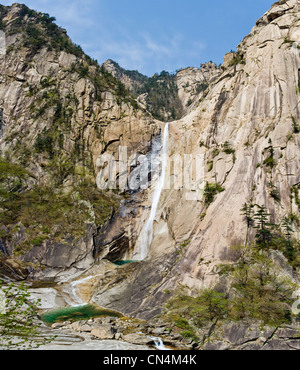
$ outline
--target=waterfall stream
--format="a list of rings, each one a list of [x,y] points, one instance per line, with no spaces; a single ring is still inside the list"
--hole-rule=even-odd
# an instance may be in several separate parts
[[[49,317],[55,321],[57,317],[63,315],[63,318],[67,320],[68,317],[73,314],[82,317],[89,314],[94,307],[88,303],[89,301],[88,297],[94,284],[103,273],[99,274],[99,270],[97,274],[93,274],[68,282],[64,282],[58,291],[52,289],[51,292],[47,289],[48,297],[52,302],[45,301],[44,305],[47,310],[45,317]],[[143,227],[138,239],[133,260],[144,260],[148,255],[153,240],[154,224],[165,182],[168,158],[169,123],[166,123],[162,137],[155,140],[153,144],[152,155],[157,158],[152,164],[151,171],[154,189],[152,199],[151,209],[149,217]],[[154,340],[156,350],[167,350],[161,338],[150,338]],[[100,313],[101,316],[109,316],[118,315],[118,313],[103,309]],[[65,307],[64,303],[59,309],[59,302],[64,300],[69,307]],[[51,303],[58,309],[48,311]],[[31,294],[38,294],[37,290],[32,289]],[[99,311],[95,313],[99,316]],[[115,345],[118,345],[117,340]]]
[[[164,131],[162,143],[161,158],[161,174],[157,185],[153,194],[150,216],[142,230],[139,237],[137,241],[137,245],[135,254],[133,259],[138,260],[144,260],[148,256],[151,245],[153,238],[153,232],[154,222],[156,215],[162,191],[164,187],[165,179],[167,164],[168,142],[169,136],[169,123],[166,123]]]
[[[165,351],[170,349],[166,348],[164,344],[162,339],[158,337],[154,337],[156,338],[150,338],[153,339],[155,344],[155,348],[158,350]]]

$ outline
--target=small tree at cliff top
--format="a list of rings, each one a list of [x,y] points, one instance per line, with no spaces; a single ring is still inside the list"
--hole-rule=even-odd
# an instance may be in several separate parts
[[[30,301],[30,294],[27,287],[22,283],[17,285],[13,283],[5,287],[2,281],[0,282],[0,347],[7,350],[14,349],[30,349],[37,348],[52,341],[53,338],[46,339],[39,336],[39,329],[40,325],[36,320],[40,304],[40,300],[33,302]]]

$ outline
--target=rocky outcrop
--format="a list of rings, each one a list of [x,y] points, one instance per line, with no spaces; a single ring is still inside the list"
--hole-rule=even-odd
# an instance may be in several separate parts
[[[101,340],[112,340],[129,343],[138,346],[136,349],[140,349],[147,347],[147,349],[154,349],[159,338],[162,337],[167,348],[181,350],[191,350],[195,344],[185,339],[181,336],[175,333],[171,333],[169,328],[169,330],[162,326],[157,328],[147,322],[134,319],[124,318],[118,319],[110,317],[104,317],[100,318],[95,318],[87,321],[56,323],[52,325],[52,334],[57,335],[57,333],[65,333],[71,330],[74,336],[80,336],[84,335],[86,340],[91,337],[94,341]],[[158,332],[160,333],[158,337]]]
[[[299,183],[299,171],[297,171],[299,161],[297,148],[299,137],[294,125],[298,124],[300,117],[299,112],[298,73],[300,66],[299,49],[296,53],[291,44],[299,42],[298,5],[296,1],[288,1],[281,4],[275,4],[265,17],[279,7],[285,14],[262,27],[260,22],[238,47],[237,55],[211,87],[206,97],[197,110],[179,122],[175,122],[170,130],[172,141],[178,143],[176,135],[184,135],[179,152],[184,153],[203,154],[207,165],[205,180],[209,183],[218,182],[224,189],[208,207],[203,202],[189,202],[184,200],[185,192],[172,191],[172,203],[177,197],[177,203],[182,202],[185,207],[173,208],[169,205],[168,227],[177,242],[181,241],[183,235],[189,235],[190,243],[185,250],[182,257],[174,269],[180,275],[169,277],[170,287],[182,276],[181,283],[196,288],[210,285],[214,279],[216,264],[230,261],[229,246],[244,243],[246,237],[244,220],[241,214],[241,207],[252,198],[255,204],[265,205],[271,214],[271,220],[279,225],[283,217],[289,215],[291,211],[298,214],[297,207],[290,197],[292,187]],[[196,217],[190,218],[184,223],[179,221],[191,215],[203,215],[203,219]],[[278,191],[280,200],[274,198],[271,191],[274,186]],[[270,149],[273,154],[274,165],[269,165]],[[280,27],[277,22],[286,23],[287,28]],[[230,150],[225,150],[228,145]]]
[[[128,71],[121,67],[117,63],[110,59],[109,59],[103,63],[102,67],[123,83],[128,90],[135,92],[139,90],[147,80],[148,78],[137,71]]]
[[[243,322],[245,323],[229,324],[225,324],[217,329],[207,338],[205,344],[200,348],[204,350],[257,350],[273,351],[284,350],[298,350],[299,346],[300,332],[297,324],[275,328],[273,327],[269,327],[259,328],[258,323]]]
[[[184,116],[185,116],[196,108],[201,100],[205,95],[209,87],[213,81],[221,74],[221,69],[216,66],[216,64],[210,62],[202,64],[200,69],[191,67],[184,69],[178,71],[176,75],[176,81],[178,88],[178,94],[184,108]]]
[[[134,153],[147,153],[151,146],[151,139],[160,132],[160,123],[143,110],[122,85],[112,75],[105,72],[68,38],[65,31],[56,26],[51,17],[32,11],[24,5],[15,4],[10,7],[0,6],[0,16],[3,27],[6,48],[4,53],[0,53],[0,154],[15,162],[20,163],[29,175],[26,181],[27,190],[48,186],[60,194],[69,194],[75,199],[79,197],[74,189],[85,178],[88,184],[95,183],[98,173],[102,169],[97,160],[100,155],[107,154],[112,155],[119,161],[119,146],[127,147],[128,156]],[[29,262],[32,275],[40,278],[43,274],[46,279],[55,277],[59,270],[78,268],[82,271],[91,266],[94,254],[94,238],[90,233],[83,239],[62,230],[61,226],[57,225],[61,232],[61,239],[52,241],[51,235],[56,231],[50,229],[47,241],[43,240],[31,249],[26,251],[23,261]],[[79,203],[75,200],[74,207],[88,207],[90,216],[84,221],[88,224],[94,221],[93,205],[86,199],[80,199]],[[34,274],[37,267],[44,269],[42,274]],[[93,228],[101,229],[103,224],[94,224]],[[23,240],[26,244],[28,237],[25,231]],[[14,230],[14,224],[8,226],[8,230]],[[11,244],[8,236],[4,244]],[[10,255],[14,254],[13,249],[8,248]]]
[[[123,83],[132,93],[136,95],[139,102],[144,108],[157,115],[164,121],[178,119],[185,116],[196,108],[201,100],[205,95],[210,84],[221,74],[222,70],[212,62],[202,64],[200,68],[191,67],[179,70],[174,75],[163,72],[159,75],[157,74],[151,77],[144,76],[136,71],[128,71],[122,68],[115,62],[111,60],[107,60],[102,66],[106,70]],[[164,89],[164,96],[155,96],[160,93],[156,89],[159,85],[159,90]],[[168,107],[164,107],[164,103],[170,99],[171,103]],[[174,112],[172,116],[171,111]]]
[[[92,267],[94,263],[94,237],[96,234],[96,229],[95,225],[90,225],[87,228],[87,232],[86,237],[77,241],[71,237],[64,242],[66,243],[56,243],[51,241],[47,241],[42,245],[34,247],[24,254],[23,261],[28,263],[31,262],[37,263],[39,267],[42,266],[42,271],[32,268],[28,278],[40,281],[54,281],[59,282],[63,280],[67,280],[82,273]]]
[[[218,351],[228,350],[231,351],[247,350],[264,351],[299,350],[300,338],[300,332],[297,323],[275,327],[265,326],[258,322],[243,321],[238,323],[218,323],[210,327],[204,327],[199,332],[199,338],[196,342],[177,333],[175,329],[165,326],[162,322],[156,321],[152,324],[142,321],[124,318],[119,319],[106,317],[91,319],[87,321],[56,323],[52,325],[52,335],[61,336],[61,334],[72,333],[74,337],[82,337],[82,341],[92,337],[94,341],[101,340],[112,340],[119,341],[141,346],[147,346],[154,349],[159,337],[166,349],[181,350]]]
[[[219,281],[218,266],[235,262],[230,246],[244,244],[248,235],[241,209],[246,202],[266,206],[273,222],[279,224],[284,217],[290,217],[294,231],[299,234],[299,200],[297,191],[300,182],[299,173],[300,116],[299,73],[300,68],[299,47],[299,8],[296,0],[277,2],[260,20],[238,47],[237,52],[227,54],[220,69],[209,63],[199,69],[189,68],[178,72],[176,78],[165,74],[172,86],[177,81],[177,97],[185,108],[186,116],[169,124],[169,155],[188,155],[189,164],[198,157],[204,159],[206,194],[201,193],[198,184],[191,188],[186,187],[186,181],[179,187],[174,188],[175,170],[170,164],[171,186],[162,192],[154,226],[154,236],[149,255],[145,261],[136,262],[104,272],[92,285],[91,302],[145,319],[151,319],[161,313],[162,306],[179,285],[189,288],[191,295],[204,287],[213,287]],[[160,133],[162,124],[151,117],[113,77],[101,70],[83,54],[77,55],[66,50],[32,49],[21,45],[22,33],[13,28],[13,20],[22,17],[26,26],[32,15],[22,5],[0,8],[6,27],[6,55],[0,55],[0,107],[3,111],[4,130],[0,140],[0,148],[3,154],[22,161],[33,175],[26,186],[53,181],[53,173],[47,170],[57,155],[75,161],[74,172],[62,178],[60,185],[65,192],[72,191],[75,174],[87,173],[85,179],[94,180],[102,166],[97,160],[101,154],[112,154],[118,162],[120,146],[128,146],[128,154],[149,152],[152,138]],[[26,261],[39,262],[46,269],[45,276],[60,269],[87,269],[94,256],[101,264],[101,259],[107,258],[114,262],[119,258],[132,259],[136,240],[150,214],[154,186],[123,203],[120,212],[102,224],[86,238],[57,244],[46,241],[25,253]],[[216,337],[213,345],[221,348],[247,345],[240,338],[244,338],[255,346],[271,346],[273,335],[247,332],[244,326],[234,327],[225,327],[226,337],[225,342]],[[285,268],[297,284],[297,272]],[[283,333],[286,344],[291,339]]]
[[[212,287],[219,280],[217,265],[231,263],[233,257],[229,247],[245,243],[247,230],[241,211],[243,205],[251,200],[255,204],[267,206],[271,222],[280,224],[283,218],[293,214],[299,215],[298,202],[292,192],[293,187],[299,185],[299,133],[298,126],[300,118],[299,71],[300,67],[299,48],[299,8],[296,0],[276,3],[260,20],[238,47],[237,52],[229,55],[222,66],[223,72],[212,82],[198,107],[185,117],[170,124],[169,156],[189,154],[195,159],[198,154],[205,162],[205,182],[222,186],[222,191],[215,193],[211,202],[185,188],[164,190],[155,222],[154,236],[148,260],[139,265],[126,277],[126,281],[135,281],[131,286],[117,280],[111,285],[100,284],[94,296],[96,303],[104,298],[106,304],[113,308],[128,297],[134,297],[126,308],[126,312],[146,318],[160,311],[160,303],[168,299],[167,291],[173,292],[179,284],[196,291],[204,287]],[[298,236],[299,229],[295,221],[292,228]],[[148,264],[152,266],[151,272],[147,268]]]

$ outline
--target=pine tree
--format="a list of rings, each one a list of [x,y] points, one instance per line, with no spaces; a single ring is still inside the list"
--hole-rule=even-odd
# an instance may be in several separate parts
[[[246,202],[241,210],[244,217],[244,219],[247,225],[247,230],[245,246],[247,246],[249,241],[249,233],[252,226],[253,228],[254,224],[254,205],[251,203],[249,206]]]
[[[253,227],[258,230],[257,231],[255,239],[256,237],[256,243],[257,247],[263,249],[267,249],[271,245],[273,238],[274,240],[274,236],[271,231],[276,225],[269,222],[269,218],[270,214],[267,211],[266,207],[257,205],[259,209],[254,215],[254,219],[258,221],[258,226]]]
[[[292,236],[293,230],[291,226],[291,222],[290,218],[286,217],[284,217],[282,221],[282,227],[284,231],[284,234],[285,254],[289,260],[290,261],[294,260],[295,256],[295,248],[293,247]]]

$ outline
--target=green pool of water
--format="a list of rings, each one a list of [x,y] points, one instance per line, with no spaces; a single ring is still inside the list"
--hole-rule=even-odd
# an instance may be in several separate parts
[[[118,266],[120,266],[131,263],[139,262],[140,261],[132,260],[126,260],[124,261],[115,261],[114,264]]]
[[[52,324],[58,322],[72,321],[87,320],[91,318],[104,316],[115,317],[123,317],[120,313],[114,311],[108,310],[92,305],[87,304],[87,305],[68,307],[47,312],[42,315],[42,320],[47,323]]]

